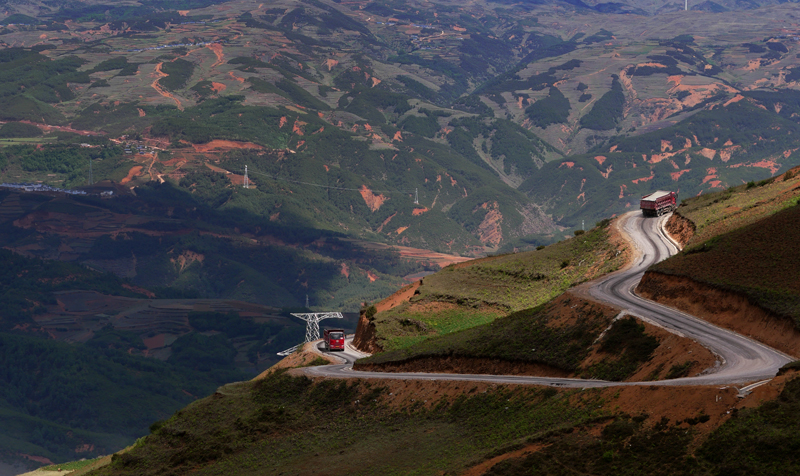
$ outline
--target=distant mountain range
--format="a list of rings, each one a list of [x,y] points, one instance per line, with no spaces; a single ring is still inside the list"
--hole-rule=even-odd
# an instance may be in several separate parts
[[[461,2],[282,0],[267,3],[203,0],[147,0],[123,5],[107,1],[67,2],[0,2],[0,183],[36,183],[92,192],[86,196],[0,190],[0,246],[28,259],[59,260],[91,269],[94,277],[67,288],[138,299],[194,299],[253,303],[278,309],[357,310],[390,294],[403,284],[469,257],[535,249],[638,206],[638,197],[657,189],[676,190],[681,198],[762,180],[800,164],[796,137],[800,132],[800,15],[792,3],[726,1],[683,4],[679,2],[539,2],[481,1]],[[134,342],[132,354],[143,354],[141,337],[78,326],[41,325],[34,317],[53,319],[56,285],[3,296],[16,313],[3,323],[5,331],[49,338],[90,342],[100,334],[112,347]],[[227,363],[251,359],[250,344],[273,351],[299,334],[300,326],[282,322],[268,334],[221,337],[216,348]],[[38,430],[35,450],[54,456],[74,453],[73,440],[50,447],[53,424],[79,429],[76,420],[50,421]],[[219,333],[182,323],[171,336],[185,338],[190,353],[203,344],[192,336]],[[35,437],[20,430],[15,451],[21,452]],[[113,276],[113,287],[97,286],[98,276]],[[182,404],[178,385],[169,405]],[[43,261],[45,269],[59,270],[57,261]],[[152,371],[170,375],[170,363]],[[140,421],[125,436],[141,430]],[[203,381],[209,389],[220,380]]]

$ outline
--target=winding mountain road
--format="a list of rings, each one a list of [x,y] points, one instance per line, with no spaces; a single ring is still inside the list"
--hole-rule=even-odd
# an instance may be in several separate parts
[[[496,383],[529,384],[581,388],[636,385],[659,386],[734,384],[768,380],[775,376],[779,368],[794,359],[765,345],[682,312],[639,297],[633,292],[648,267],[678,252],[678,247],[663,230],[663,224],[669,216],[654,218],[644,218],[637,211],[622,216],[621,229],[638,248],[638,257],[632,266],[595,281],[588,289],[588,293],[596,299],[624,309],[627,314],[633,315],[694,340],[705,346],[717,356],[717,365],[698,376],[670,380],[639,382],[615,382],[585,379],[498,375],[374,372],[352,370],[354,361],[365,355],[353,348],[349,339],[346,352],[332,354],[347,362],[343,364],[304,368],[306,375],[345,378],[377,378],[386,379],[480,381]]]

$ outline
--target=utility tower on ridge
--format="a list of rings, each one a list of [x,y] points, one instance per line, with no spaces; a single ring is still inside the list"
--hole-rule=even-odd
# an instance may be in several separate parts
[[[248,189],[249,187],[249,183],[248,172],[247,168],[249,167],[246,165],[245,166],[245,171],[243,185],[245,189]]]
[[[292,313],[291,315],[307,322],[306,327],[305,341],[291,348],[278,353],[278,355],[285,356],[291,354],[304,344],[310,342],[320,339],[319,321],[331,318],[343,319],[343,315],[339,312],[324,312],[322,313]]]

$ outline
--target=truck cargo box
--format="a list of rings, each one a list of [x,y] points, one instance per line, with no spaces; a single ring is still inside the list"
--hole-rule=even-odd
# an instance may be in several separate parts
[[[644,216],[659,216],[674,211],[677,207],[677,195],[675,192],[667,191],[657,191],[650,194],[643,196],[640,202],[640,207]]]

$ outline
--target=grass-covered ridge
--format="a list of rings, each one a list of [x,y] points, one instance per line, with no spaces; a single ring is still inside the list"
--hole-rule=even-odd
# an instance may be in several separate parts
[[[596,227],[572,238],[534,251],[490,257],[447,267],[433,275],[425,277],[417,292],[409,301],[387,311],[376,313],[373,321],[377,331],[377,343],[385,350],[400,348],[425,339],[433,335],[442,335],[486,323],[508,313],[536,307],[556,297],[572,286],[623,267],[627,259],[626,246],[616,235],[608,221],[603,221]]]
[[[420,394],[398,388],[390,389],[365,381],[313,381],[279,372],[262,380],[223,387],[213,396],[193,404],[166,420],[152,426],[153,433],[129,452],[115,456],[112,464],[91,474],[138,475],[184,474],[189,471],[202,475],[282,473],[287,471],[312,472],[322,467],[338,474],[364,475],[383,474],[436,474],[442,472],[461,472],[470,464],[506,451],[509,445],[524,445],[528,439],[551,431],[591,422],[609,414],[598,406],[598,392],[590,392],[580,396],[581,403],[576,406],[570,396],[581,392],[560,393],[547,389],[531,388],[483,390],[484,386],[466,384],[474,389],[456,398],[439,395],[425,401]]]
[[[636,373],[642,365],[648,362],[660,344],[659,339],[644,332],[646,327],[631,317],[616,319],[618,309],[583,299],[574,294],[566,293],[558,298],[534,308],[516,312],[488,323],[417,342],[402,348],[378,353],[358,361],[353,368],[367,370],[390,371],[397,369],[401,371],[454,371],[458,373],[487,373],[484,369],[492,369],[491,373],[526,373],[582,377],[615,381],[622,381]],[[649,377],[656,379],[660,370]],[[594,352],[593,359],[586,359]]]
[[[789,380],[779,397],[756,408],[730,411],[722,420],[714,413],[686,410],[668,417],[637,411],[626,413],[631,397],[653,398],[655,390],[622,389],[561,391],[550,388],[493,386],[459,382],[441,383],[437,387],[389,382],[384,385],[367,381],[310,380],[280,371],[259,382],[245,382],[220,388],[218,392],[151,426],[152,434],[141,440],[129,451],[112,456],[110,464],[89,474],[100,475],[158,475],[163,474],[246,475],[313,472],[322,467],[335,474],[461,474],[468,468],[481,464],[481,473],[499,476],[576,473],[606,475],[715,475],[745,468],[748,474],[767,475],[792,474],[796,465],[792,446],[800,425],[796,410],[800,380]],[[715,394],[698,390],[683,393],[713,400]],[[714,410],[737,404],[732,393],[726,396],[734,399]]]
[[[693,234],[687,245],[691,247],[723,233],[748,225],[788,207],[794,206],[800,196],[800,168],[794,168],[779,176],[761,181],[755,181],[713,193],[705,193],[699,196],[683,199],[677,213],[692,222],[694,226]]]
[[[681,230],[688,242],[681,253],[652,267],[652,272],[684,277],[747,297],[749,302],[778,315],[791,319],[796,327],[800,329],[800,291],[797,268],[794,264],[798,258],[796,243],[798,232],[796,221],[800,216],[800,178],[797,167],[775,178],[749,183],[712,194],[706,194],[684,200],[668,225],[676,234]]]
[[[796,266],[800,259],[800,249],[796,246],[800,239],[800,227],[796,226],[800,218],[800,206],[794,205],[747,226],[710,238],[699,244],[687,247],[677,255],[653,266],[651,270],[665,274],[689,277],[693,280],[745,295],[753,303],[778,315],[790,318],[794,321],[795,327],[800,328],[800,267]]]
[[[575,299],[575,307],[568,319],[576,322],[566,325],[553,324],[559,320],[557,305],[551,303],[514,313],[486,324],[428,339],[412,346],[380,353],[358,361],[357,366],[405,362],[423,358],[442,358],[450,356],[480,358],[541,364],[556,368],[571,373],[577,371],[582,360],[588,355],[591,345],[608,325],[617,313],[615,309]],[[570,306],[570,298],[559,300],[558,306]]]

